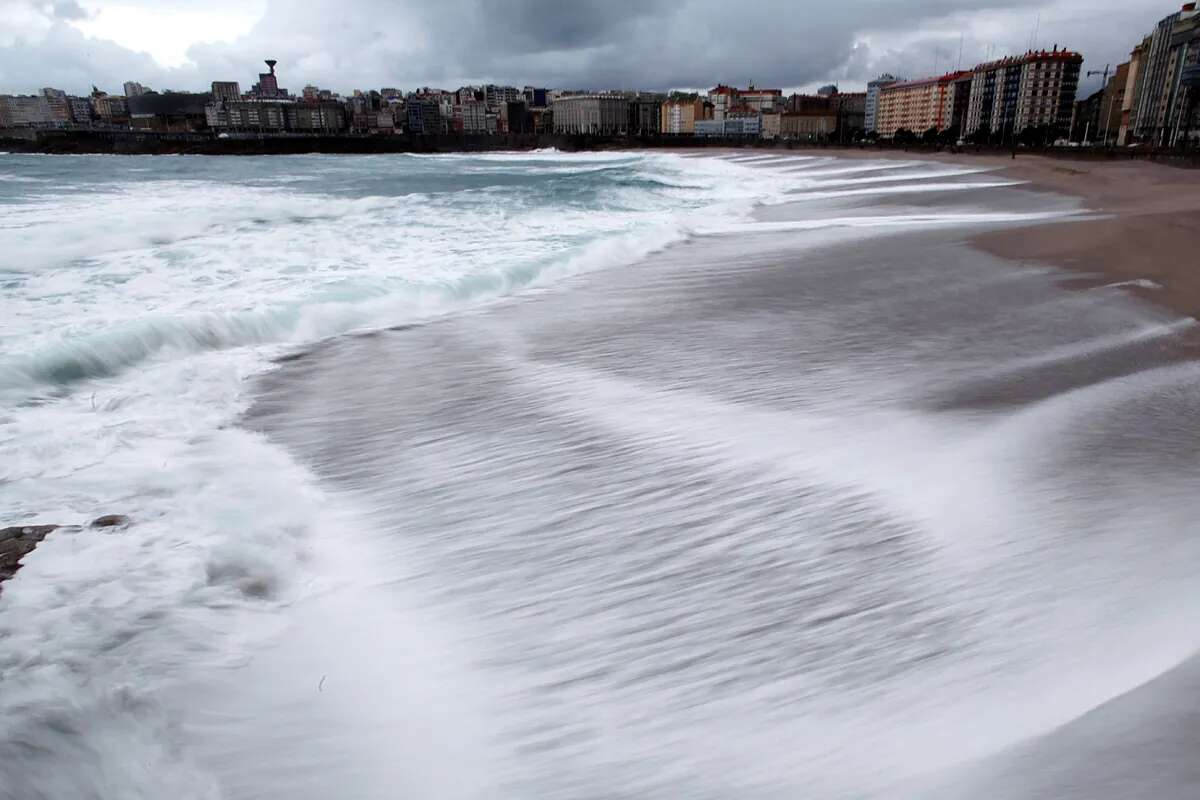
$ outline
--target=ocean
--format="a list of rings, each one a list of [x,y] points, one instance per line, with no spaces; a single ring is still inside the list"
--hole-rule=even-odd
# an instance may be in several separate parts
[[[140,157],[0,155],[0,524],[83,525],[50,534],[0,594],[0,796],[3,800],[287,798],[839,798],[1068,796],[1073,780],[1036,761],[1043,750],[1061,767],[1096,741],[1054,733],[1186,661],[1200,646],[1196,470],[1200,371],[1189,347],[1195,324],[1094,278],[992,257],[969,246],[974,233],[1087,216],[1080,204],[964,163],[806,154],[532,153],[438,156]],[[127,529],[86,529],[99,514],[129,515]],[[1018,771],[1003,760],[1033,750]]]

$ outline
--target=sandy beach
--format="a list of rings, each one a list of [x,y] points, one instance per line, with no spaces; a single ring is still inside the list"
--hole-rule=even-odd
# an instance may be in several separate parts
[[[972,242],[987,252],[1016,261],[1049,264],[1114,281],[1131,281],[1128,289],[1153,302],[1196,318],[1200,313],[1200,172],[1146,161],[1103,161],[1018,155],[1016,159],[968,154],[921,154],[898,151],[805,151],[848,159],[915,160],[993,168],[1014,179],[1028,182],[1029,188],[1077,197],[1098,217],[1028,227],[1018,237],[1005,230],[987,232],[975,237]],[[1162,288],[1131,283],[1148,280]]]
[[[1014,260],[1042,262],[1099,275],[1113,281],[1150,281],[1162,288],[1133,284],[1129,288],[1150,300],[1192,317],[1200,316],[1200,173],[1146,162],[1074,162],[1027,157],[1005,166],[1005,173],[1047,190],[1078,196],[1102,218],[1039,226],[1025,230],[1018,237],[1005,232],[993,232],[976,237],[976,243],[986,251]]]

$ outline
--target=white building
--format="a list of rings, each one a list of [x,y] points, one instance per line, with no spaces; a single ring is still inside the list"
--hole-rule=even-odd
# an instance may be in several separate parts
[[[630,101],[625,97],[617,95],[603,95],[596,94],[559,97],[552,104],[554,129],[556,133],[581,134],[623,135],[628,132],[630,117]]]
[[[865,132],[871,133],[876,131],[877,114],[880,92],[884,88],[900,81],[896,76],[889,74],[884,74],[867,83],[867,87],[865,104],[864,125]]]

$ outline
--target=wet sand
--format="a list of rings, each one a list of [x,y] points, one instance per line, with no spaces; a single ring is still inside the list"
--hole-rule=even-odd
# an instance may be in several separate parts
[[[931,161],[998,168],[1011,178],[1028,182],[1029,188],[1077,197],[1099,217],[1032,226],[1015,235],[1009,230],[989,231],[973,238],[972,243],[987,252],[1011,260],[1051,265],[1103,278],[1107,281],[1150,281],[1162,288],[1130,285],[1129,290],[1155,303],[1192,317],[1200,317],[1200,172],[1144,161],[1078,161],[1021,155],[1015,159],[992,155],[907,153],[903,151],[846,151],[831,153],[839,158],[890,159]],[[830,151],[810,151],[831,156]]]
[[[1009,176],[1029,183],[1029,188],[1078,197],[1096,216],[1022,228],[989,231],[972,237],[971,243],[985,252],[1020,263],[1055,266],[1084,273],[1089,284],[1130,282],[1123,288],[1167,309],[1195,318],[1200,317],[1200,173],[1147,162],[1067,162],[1039,157],[983,158]],[[1194,753],[1200,734],[1195,692],[1200,656],[1193,656],[1176,668],[1097,707],[1089,713],[1044,735],[911,790],[917,797],[950,798],[986,795],[1025,800],[1042,796],[1085,799],[1134,797],[1191,798],[1200,784]],[[1175,357],[1186,356],[1200,345],[1194,332],[1174,340]],[[936,156],[927,160],[979,164],[980,156]],[[1137,369],[1148,366],[1141,357]]]
[[[1005,167],[1005,172],[1038,188],[1078,196],[1088,208],[1104,216],[1100,218],[1037,226],[1014,235],[1007,231],[990,232],[975,238],[975,244],[990,253],[1018,261],[1034,261],[1100,275],[1112,281],[1150,281],[1162,288],[1134,284],[1129,288],[1151,301],[1192,317],[1200,316],[1200,173],[1146,162],[1094,163],[1067,163],[1029,156]]]
[[[338,489],[355,492],[377,532],[380,562],[412,564],[414,593],[452,621],[474,681],[489,687],[502,664],[507,687],[486,739],[514,796],[735,797],[1056,797],[1075,773],[1042,770],[1092,752],[1069,734],[1075,722],[1179,663],[1192,651],[1185,634],[1162,634],[1155,620],[1190,597],[1199,542],[1178,520],[1195,517],[1186,464],[1196,449],[1194,370],[1175,369],[1176,315],[1111,290],[1083,291],[1056,269],[1026,269],[967,244],[981,225],[875,231],[832,225],[827,229],[699,235],[628,267],[583,272],[543,290],[434,324],[331,342],[265,376],[249,426],[288,446]],[[1055,213],[1067,207],[1047,179],[1044,194],[995,184],[956,191],[876,191],[840,197],[798,195],[759,219],[1019,211]],[[1029,784],[1004,783],[1011,748],[1028,745]],[[342,664],[330,664],[327,688],[364,684]],[[299,703],[290,730],[325,728]],[[1135,781],[1147,762],[1137,753],[1123,765]],[[927,188],[932,179],[917,166],[907,185]],[[1185,792],[1196,784],[1180,773],[1166,784]],[[901,781],[926,775],[934,782],[909,790]],[[1002,235],[1021,239],[1036,228],[1007,228]],[[255,761],[268,763],[275,750],[260,745]]]
[[[1029,189],[1078,198],[1092,215],[1049,224],[1040,222],[1014,233],[1011,229],[992,230],[973,237],[971,243],[986,252],[1016,262],[1054,266],[1081,273],[1084,286],[1129,282],[1125,290],[1172,311],[1200,319],[1200,172],[1141,160],[1103,162],[1020,155],[1016,158],[990,155],[861,150],[791,152],[851,159],[923,161],[994,168],[1007,177],[1026,182]],[[1191,348],[1200,348],[1200,339],[1191,336]]]

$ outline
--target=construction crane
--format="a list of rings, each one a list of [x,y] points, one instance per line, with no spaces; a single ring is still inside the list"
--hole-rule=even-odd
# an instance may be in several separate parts
[[[1093,70],[1087,71],[1086,76],[1102,75],[1101,91],[1105,91],[1108,86],[1108,77],[1111,70],[1111,64],[1106,64],[1103,70]],[[1111,115],[1111,105],[1116,93],[1109,96],[1109,108],[1104,115],[1104,121],[1102,134],[1104,145],[1108,146],[1108,136],[1109,122]]]

